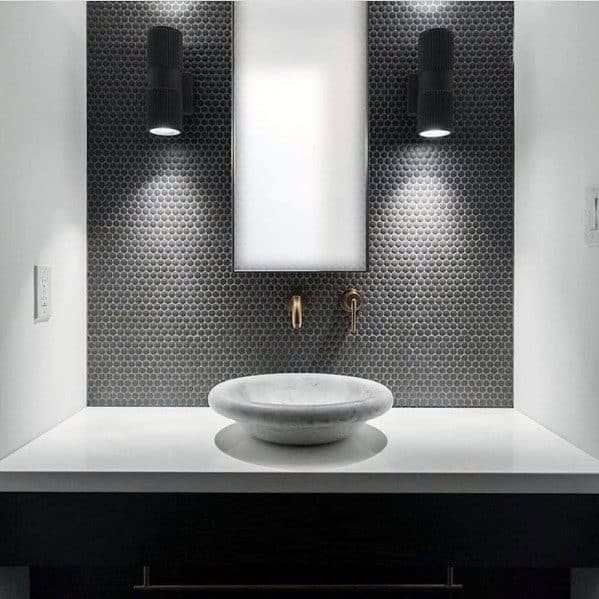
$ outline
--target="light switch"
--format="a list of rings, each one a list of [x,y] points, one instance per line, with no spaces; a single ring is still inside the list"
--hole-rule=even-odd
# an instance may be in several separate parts
[[[595,185],[589,187],[587,191],[585,215],[585,239],[588,246],[599,246],[599,186]]]
[[[51,272],[49,266],[36,266],[34,268],[34,322],[43,322],[48,321],[51,316]]]

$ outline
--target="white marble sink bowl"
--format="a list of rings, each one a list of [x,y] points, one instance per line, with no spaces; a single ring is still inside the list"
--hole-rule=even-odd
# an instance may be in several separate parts
[[[209,393],[208,400],[210,407],[218,413],[237,422],[251,435],[265,441],[288,445],[313,445],[334,442],[349,436],[361,424],[386,412],[392,407],[393,399],[391,391],[380,383],[355,377],[327,374],[290,373],[251,376],[228,380],[215,386]]]

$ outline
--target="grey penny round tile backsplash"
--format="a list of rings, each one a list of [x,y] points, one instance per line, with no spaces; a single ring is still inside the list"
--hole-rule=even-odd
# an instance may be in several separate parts
[[[391,387],[397,406],[438,407],[508,407],[512,405],[513,179],[513,87],[512,54],[513,10],[512,2],[369,2],[369,165],[370,269],[368,273],[314,274],[233,273],[231,261],[231,4],[227,2],[90,2],[88,9],[88,303],[88,404],[99,406],[203,406],[212,385],[231,377],[281,371],[331,372],[372,378]],[[447,139],[427,142],[416,135],[414,118],[405,114],[405,79],[416,70],[418,33],[433,26],[447,26],[455,32],[455,133]],[[146,33],[152,25],[172,25],[184,33],[184,69],[195,76],[194,114],[185,118],[183,135],[168,139],[150,136],[145,127]],[[339,293],[353,285],[366,295],[357,335],[349,335],[347,315],[338,308]],[[293,332],[283,300],[292,289],[302,289],[307,297],[304,329]]]

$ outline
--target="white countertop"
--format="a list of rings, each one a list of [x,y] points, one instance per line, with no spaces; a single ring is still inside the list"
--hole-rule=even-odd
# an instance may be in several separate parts
[[[296,448],[271,445],[250,439],[228,420],[205,408],[95,408],[90,406],[0,461],[0,491],[221,492],[396,492],[599,493],[599,461],[513,409],[418,409],[396,408],[376,420],[352,438],[329,446]]]

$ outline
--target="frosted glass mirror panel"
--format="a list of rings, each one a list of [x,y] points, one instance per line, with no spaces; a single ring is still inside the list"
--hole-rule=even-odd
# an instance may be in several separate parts
[[[367,13],[365,3],[342,0],[250,0],[234,4],[234,174],[234,267],[236,271],[358,271],[367,269]]]

